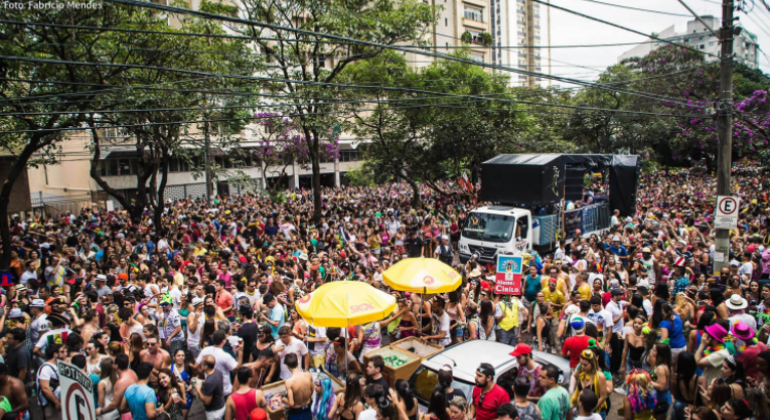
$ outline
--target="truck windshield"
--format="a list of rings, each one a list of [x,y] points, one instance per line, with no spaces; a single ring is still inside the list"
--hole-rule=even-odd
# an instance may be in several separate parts
[[[468,217],[463,228],[462,235],[467,238],[492,242],[507,242],[511,239],[516,217],[488,213],[472,212]]]

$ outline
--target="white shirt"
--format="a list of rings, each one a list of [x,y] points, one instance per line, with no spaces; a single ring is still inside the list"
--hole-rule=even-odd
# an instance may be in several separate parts
[[[623,328],[623,319],[622,314],[623,312],[621,307],[622,303],[620,305],[611,300],[606,306],[605,310],[609,312],[613,319],[619,317],[618,321],[614,323],[613,328],[613,332],[622,332]]]
[[[301,369],[304,365],[304,355],[308,354],[308,350],[304,343],[294,337],[291,337],[291,342],[287,345],[282,342],[279,344],[284,348],[278,352],[279,358],[281,362],[281,379],[285,380],[292,376],[289,369],[284,362],[285,356],[291,353],[297,354],[298,364]]]
[[[375,409],[370,408],[370,409],[365,410],[360,413],[357,420],[376,420],[376,415],[377,413]]]
[[[37,343],[41,335],[47,332],[51,328],[47,320],[47,314],[43,313],[31,321],[30,326],[30,342]]]
[[[446,333],[444,338],[436,340],[439,345],[446,347],[451,343],[450,326],[450,319],[448,314],[445,310],[439,318],[439,327],[440,333]]]
[[[26,284],[28,283],[30,279],[38,279],[36,272],[34,271],[31,272],[27,270],[25,270],[21,276],[20,279],[21,284]]]
[[[753,264],[750,262],[744,262],[739,269],[739,274],[747,276],[748,279],[751,279],[753,271]]]
[[[216,361],[215,369],[221,373],[223,378],[223,393],[226,397],[232,393],[232,384],[230,381],[230,372],[238,366],[238,362],[229,354],[220,348],[213,346],[204,347],[196,360],[196,364],[200,364],[204,356],[209,355],[213,355]]]
[[[595,324],[600,332],[602,332],[607,329],[613,326],[611,315],[606,309],[602,309],[597,313],[592,310],[588,313],[588,320]]]
[[[643,301],[643,307],[648,317],[652,316],[653,311],[653,307],[650,301],[646,299],[644,300]]]
[[[729,322],[731,326],[740,321],[744,322],[748,325],[755,331],[757,330],[757,323],[755,317],[745,313],[741,313],[739,314],[735,314],[729,317]]]
[[[47,332],[40,337],[35,347],[40,348],[41,352],[45,354],[46,347],[50,344],[54,344],[65,345],[67,336],[73,331],[68,328],[61,328],[53,330]]]
[[[203,325],[205,322],[205,314],[201,313],[198,319],[197,328],[194,332],[190,330],[190,321],[192,317],[197,315],[193,312],[188,315],[187,330],[187,342],[189,347],[199,347],[201,334]]]

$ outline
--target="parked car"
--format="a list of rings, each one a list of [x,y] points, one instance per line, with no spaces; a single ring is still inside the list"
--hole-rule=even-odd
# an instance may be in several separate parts
[[[429,403],[430,396],[438,383],[438,372],[445,364],[452,368],[454,380],[451,387],[462,391],[469,399],[475,384],[475,372],[481,363],[489,363],[494,367],[496,375],[495,382],[502,385],[511,394],[510,386],[513,382],[515,373],[514,368],[518,366],[517,359],[509,355],[515,347],[501,343],[482,340],[472,340],[447,348],[423,361],[420,366],[412,375],[409,380],[410,387],[417,397],[421,412],[425,412]],[[533,357],[535,361],[543,366],[553,365],[560,370],[559,382],[567,388],[569,384],[569,360],[560,356],[538,351],[533,351]]]

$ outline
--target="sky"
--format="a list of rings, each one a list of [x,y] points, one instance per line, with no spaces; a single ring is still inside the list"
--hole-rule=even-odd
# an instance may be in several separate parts
[[[650,39],[633,33],[563,11],[551,8],[551,46],[640,42]],[[591,2],[584,0],[550,0],[553,4],[646,33],[659,32],[675,24],[677,32],[684,32],[687,22],[693,18],[665,15],[625,9]],[[566,77],[591,81],[596,79],[601,70],[616,63],[620,55],[635,46],[622,46],[585,48],[551,48],[551,74]],[[762,4],[761,0],[746,0],[748,13],[736,12],[736,16],[740,18],[738,23],[758,37],[759,47],[765,51],[770,52],[770,13]],[[602,2],[681,14],[688,14],[687,9],[677,0],[601,0]],[[714,0],[685,0],[688,6],[700,15],[712,15],[721,18],[721,4]],[[760,68],[766,73],[770,74],[770,61],[760,53]],[[542,68],[543,73],[548,73],[547,53],[543,52]],[[545,6],[541,5],[541,21],[545,23],[546,17]],[[541,33],[542,44],[547,43],[546,33]],[[571,86],[554,82],[554,86]]]

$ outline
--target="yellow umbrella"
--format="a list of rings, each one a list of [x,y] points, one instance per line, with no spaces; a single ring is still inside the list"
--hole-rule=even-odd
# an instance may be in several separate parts
[[[409,258],[398,262],[383,273],[383,280],[394,290],[425,294],[444,293],[456,290],[462,283],[462,276],[448,265],[436,259],[420,257],[422,258]]]
[[[324,284],[316,290],[300,299],[295,304],[298,314],[315,327],[338,327],[343,328],[378,321],[388,317],[397,307],[396,298],[373,287],[366,283],[357,281],[339,281]]]

